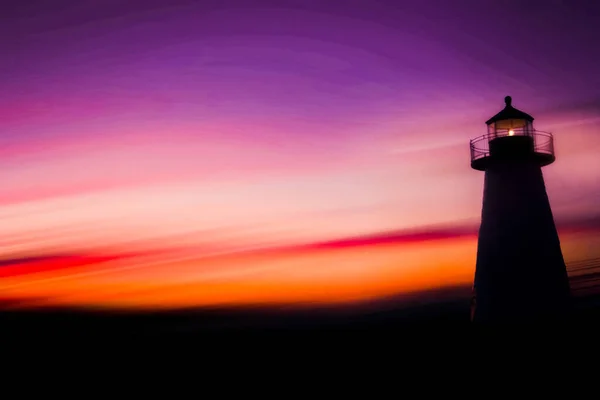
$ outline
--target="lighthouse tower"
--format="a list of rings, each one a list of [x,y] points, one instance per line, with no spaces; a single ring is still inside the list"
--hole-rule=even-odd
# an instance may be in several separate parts
[[[532,116],[513,107],[511,97],[507,95],[505,108],[486,122],[487,134],[470,141],[471,167],[476,170],[485,171],[482,217],[479,233],[471,315],[474,322],[493,322],[534,321],[565,316],[570,304],[570,291],[568,278],[559,240],[546,190],[541,168],[555,161],[553,136],[549,133],[534,130]]]

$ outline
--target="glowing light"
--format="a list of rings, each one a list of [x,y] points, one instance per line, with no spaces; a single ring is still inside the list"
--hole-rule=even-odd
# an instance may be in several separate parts
[[[513,136],[514,134],[514,130],[510,129],[512,130],[509,130],[508,134],[509,136]]]

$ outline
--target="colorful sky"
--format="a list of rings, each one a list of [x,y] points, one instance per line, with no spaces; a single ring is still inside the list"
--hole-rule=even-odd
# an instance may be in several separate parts
[[[557,161],[543,170],[567,261],[600,257],[600,74],[599,27],[600,5],[587,1],[364,1],[258,0],[252,1],[58,0],[3,3],[0,18],[0,298],[23,305],[67,305],[132,307],[168,307],[260,303],[336,303],[471,282],[474,272],[477,224],[480,218],[483,174],[469,168],[469,139],[485,133],[484,122],[503,107],[503,97],[511,94],[515,106],[535,116],[536,129],[554,132]]]

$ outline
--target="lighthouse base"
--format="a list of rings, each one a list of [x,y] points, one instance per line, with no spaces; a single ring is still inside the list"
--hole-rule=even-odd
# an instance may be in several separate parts
[[[498,322],[546,320],[567,317],[570,309],[570,293],[568,277],[540,166],[533,161],[521,158],[511,160],[501,159],[490,163],[485,173],[485,180],[481,227],[479,231],[477,261],[474,285],[474,296],[471,313],[473,322]]]

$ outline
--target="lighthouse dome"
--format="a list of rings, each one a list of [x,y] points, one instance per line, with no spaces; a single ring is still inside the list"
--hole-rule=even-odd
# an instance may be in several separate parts
[[[532,128],[532,123],[534,119],[532,116],[512,106],[512,98],[509,96],[505,96],[505,108],[491,118],[486,121],[488,128],[488,132],[494,134],[501,134],[502,131],[520,131],[521,134],[527,135]]]
[[[485,122],[489,125],[503,121],[518,120],[531,123],[534,119],[532,116],[512,106],[512,100],[511,96],[505,96],[505,108]]]

